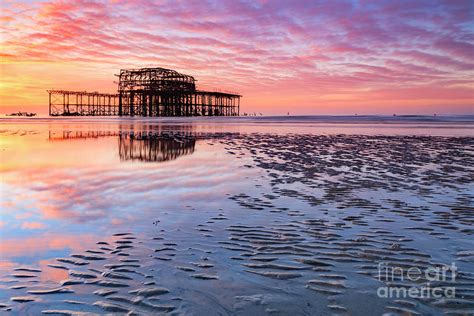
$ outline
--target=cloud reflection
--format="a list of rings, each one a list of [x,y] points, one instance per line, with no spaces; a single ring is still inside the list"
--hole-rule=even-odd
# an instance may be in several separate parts
[[[2,173],[1,190],[10,194],[2,196],[1,206],[2,241],[0,248],[1,260],[24,263],[67,255],[76,249],[83,249],[113,233],[133,229],[139,231],[148,227],[152,218],[161,218],[165,212],[171,225],[178,225],[184,216],[196,216],[189,212],[204,212],[214,208],[226,207],[226,195],[239,192],[249,186],[246,177],[252,172],[246,168],[236,168],[234,156],[227,154],[223,144],[218,141],[204,140],[208,134],[195,132],[187,127],[178,131],[168,127],[165,132],[156,127],[126,126],[93,130],[97,125],[90,127],[51,126],[34,135],[9,136],[12,140]],[[52,271],[51,278],[59,279],[65,277],[59,272]]]
[[[82,130],[50,133],[47,143],[52,144],[54,148],[80,148],[82,157],[97,157],[98,163],[90,163],[87,159],[83,164],[76,165],[82,160],[78,156],[72,165],[68,166],[69,162],[51,161],[48,167],[31,167],[24,169],[8,170],[5,184],[16,191],[16,196],[24,196],[19,200],[12,197],[3,203],[14,215],[13,220],[29,219],[20,225],[25,229],[40,229],[53,225],[58,221],[78,224],[95,222],[105,225],[118,226],[127,221],[140,219],[140,215],[130,219],[130,212],[154,212],[158,209],[174,208],[179,203],[198,201],[204,203],[220,199],[228,193],[230,184],[235,185],[241,171],[236,169],[220,143],[215,142],[213,147],[201,142],[202,151],[196,152],[196,146],[204,136],[186,129],[182,131],[151,131],[145,128],[125,131],[86,131]],[[27,199],[31,206],[27,209],[19,207],[19,203]],[[108,155],[101,159],[99,149]],[[51,152],[41,160],[50,160]],[[112,159],[111,152],[120,159]],[[32,153],[35,147],[30,143]]]

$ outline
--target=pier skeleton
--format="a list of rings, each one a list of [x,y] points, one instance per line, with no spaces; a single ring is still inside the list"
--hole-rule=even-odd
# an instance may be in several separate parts
[[[170,69],[160,68],[143,68],[139,69],[124,69],[120,70],[118,86],[118,94],[80,91],[54,90],[46,90],[49,94],[49,116],[148,116],[152,117],[169,116],[238,116],[240,112],[240,94],[228,92],[208,91],[197,90],[194,77],[182,74]]]

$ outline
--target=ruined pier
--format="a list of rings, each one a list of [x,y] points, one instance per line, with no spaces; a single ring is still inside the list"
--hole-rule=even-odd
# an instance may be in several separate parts
[[[238,116],[240,112],[240,94],[228,92],[208,91],[197,90],[194,77],[182,74],[170,69],[160,68],[142,68],[140,69],[122,69],[119,74],[118,93],[114,94],[95,92],[59,90],[46,90],[49,94],[49,115],[54,116],[145,116],[151,117],[174,116]]]

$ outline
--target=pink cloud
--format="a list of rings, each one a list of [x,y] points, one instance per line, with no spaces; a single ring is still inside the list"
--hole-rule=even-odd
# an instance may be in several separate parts
[[[468,60],[472,61],[474,54],[474,37],[471,42],[462,41],[458,41],[451,38],[445,38],[439,40],[435,42],[435,47],[440,49],[454,56]]]
[[[43,223],[37,222],[23,222],[21,226],[22,229],[30,229],[28,230],[35,229],[44,229],[46,227]]]

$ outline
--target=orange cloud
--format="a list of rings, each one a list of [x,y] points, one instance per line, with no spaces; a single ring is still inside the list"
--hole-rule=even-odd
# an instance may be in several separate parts
[[[43,229],[47,226],[42,223],[38,222],[23,222],[21,226],[22,229]]]

